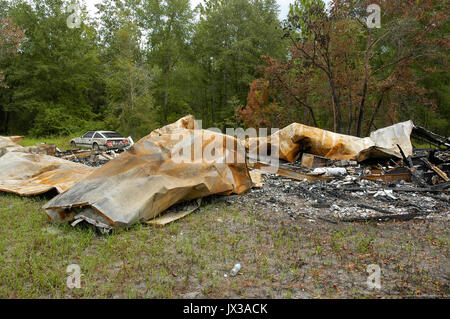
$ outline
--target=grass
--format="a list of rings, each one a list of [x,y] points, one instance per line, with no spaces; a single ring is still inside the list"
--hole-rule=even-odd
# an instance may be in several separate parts
[[[26,198],[0,192],[0,298],[178,298],[182,297],[229,298],[316,298],[418,297],[425,296],[448,297],[449,234],[446,222],[419,221],[358,224],[343,223],[335,225],[324,222],[312,223],[304,219],[290,220],[286,215],[256,210],[242,202],[229,205],[218,197],[204,199],[204,205],[197,212],[165,227],[152,227],[141,223],[103,236],[93,227],[80,225],[74,228],[67,224],[51,224],[41,207],[50,199],[44,196]],[[383,274],[381,291],[368,291],[366,267],[370,264],[379,264]],[[27,146],[42,142],[54,143],[62,150],[69,148],[70,137],[26,138],[19,144]],[[81,268],[81,289],[67,288],[67,265],[76,264]],[[225,276],[237,262],[243,267],[236,277]]]
[[[75,135],[73,136],[64,136],[42,137],[31,137],[25,136],[19,144],[23,146],[33,146],[39,143],[56,144],[57,147],[61,150],[66,150],[72,147],[70,145],[70,140],[75,137],[77,136]]]
[[[49,222],[41,207],[49,199],[44,196],[27,198],[1,193],[0,198],[0,298],[179,298],[184,296],[210,298],[230,297],[290,298],[383,297],[431,295],[441,297],[448,296],[447,268],[449,259],[448,232],[446,227],[435,229],[439,225],[410,223],[387,223],[382,226],[367,224],[312,224],[304,220],[283,220],[277,216],[256,211],[244,205],[226,205],[219,196],[207,199],[199,211],[164,227],[155,227],[139,224],[102,236],[93,226],[79,225],[75,228],[67,224],[56,225]],[[383,291],[368,291],[366,283],[366,266],[372,263],[379,264],[383,274]],[[67,276],[66,269],[72,263],[81,267],[81,289],[71,289],[66,286]],[[243,267],[236,277],[226,276],[236,262]]]

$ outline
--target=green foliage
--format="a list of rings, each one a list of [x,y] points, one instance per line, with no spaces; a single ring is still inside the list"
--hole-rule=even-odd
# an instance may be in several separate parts
[[[241,112],[241,119],[248,125],[266,124],[274,118],[279,127],[295,121],[332,130],[337,132],[361,136],[367,135],[374,129],[410,119],[415,123],[429,128],[445,136],[450,135],[449,96],[448,44],[444,39],[449,30],[447,5],[432,1],[393,0],[389,2],[381,2],[382,19],[381,28],[368,28],[365,21],[370,0],[334,0],[327,8],[322,0],[297,0],[291,7],[290,14],[283,24],[284,36],[290,42],[289,55],[284,59],[267,56],[261,68],[264,75],[260,79],[271,83],[267,88],[272,99],[276,99],[281,107],[275,108],[268,114],[264,111],[272,103],[254,103],[254,92],[250,90],[246,106]]]
[[[203,2],[193,10],[189,0],[101,0],[98,17],[91,18],[81,0],[0,0],[0,21],[7,21],[0,31],[0,134],[73,135],[94,129],[113,129],[136,140],[155,129],[190,113],[203,120],[203,127],[225,127],[242,125],[238,117],[252,92],[249,84],[262,77],[269,82],[270,99],[256,108],[259,116],[246,115],[255,123],[279,126],[297,121],[329,128],[336,126],[336,111],[342,112],[342,129],[353,135],[362,93],[361,85],[368,32],[357,20],[365,17],[365,1],[339,0],[328,6],[321,0],[297,0],[290,9],[291,34],[309,50],[319,55],[311,46],[325,43],[326,53],[310,61],[300,58],[289,47],[293,42],[283,38],[284,32],[280,24],[276,0],[212,0]],[[374,120],[376,126],[407,118],[447,136],[450,129],[450,101],[448,63],[448,53],[436,49],[449,30],[448,22],[442,24],[448,5],[425,2],[411,4],[404,11],[399,0],[393,0],[392,5],[383,9],[383,26],[391,32],[384,37],[385,29],[371,30],[372,40],[381,38],[372,48],[369,70],[385,67],[368,81],[364,130],[384,89],[388,88],[381,108]],[[334,100],[340,105],[333,111],[329,77],[313,66],[314,62],[326,66],[324,56],[328,58],[336,92]],[[422,58],[400,68],[383,66],[414,49]],[[79,28],[68,28],[69,4],[80,4],[82,22]],[[279,75],[286,83],[275,85],[275,75]],[[422,40],[416,30],[429,30]],[[14,48],[15,54],[5,54],[5,48]],[[265,62],[268,56],[276,62],[268,66]],[[431,6],[432,10],[420,10],[421,6]],[[14,34],[13,41],[4,41]]]
[[[8,112],[12,114],[3,121],[3,130],[7,133],[11,133],[8,126],[23,116],[33,114],[33,118],[21,129],[19,133],[45,134],[74,132],[83,122],[95,119],[94,110],[102,109],[102,100],[98,98],[98,93],[102,91],[102,84],[100,75],[101,67],[98,59],[99,49],[96,42],[96,30],[88,23],[85,8],[83,12],[83,22],[79,28],[70,29],[67,25],[67,18],[70,12],[65,11],[69,2],[44,0],[36,0],[30,3],[23,1],[14,1],[9,8],[8,15],[24,30],[27,41],[22,45],[21,53],[9,61],[6,70],[8,88],[1,91],[0,96],[2,115]]]
[[[230,98],[240,101],[240,105],[244,105],[250,83],[258,76],[257,67],[262,63],[261,56],[268,55],[282,58],[286,53],[287,45],[282,39],[282,34],[277,16],[278,6],[274,0],[221,0],[207,2],[202,6],[198,6],[199,21],[195,28],[193,40],[193,49],[199,70],[198,85],[203,98],[195,100],[201,108],[196,107],[196,103],[192,104],[207,124],[219,123],[226,119],[234,116],[235,106],[229,104]]]
[[[73,132],[75,128],[72,123],[76,122],[74,117],[67,114],[62,106],[49,105],[49,107],[45,108],[37,114],[33,128],[30,131],[31,134],[35,136],[46,136],[59,133],[65,134],[69,134]]]

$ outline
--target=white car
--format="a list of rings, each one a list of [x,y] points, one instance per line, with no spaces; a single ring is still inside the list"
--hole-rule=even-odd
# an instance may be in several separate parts
[[[131,144],[129,139],[125,138],[120,134],[116,132],[112,131],[87,131],[83,136],[72,139],[70,142],[72,148],[81,147],[91,148],[95,150],[121,149],[127,147]]]

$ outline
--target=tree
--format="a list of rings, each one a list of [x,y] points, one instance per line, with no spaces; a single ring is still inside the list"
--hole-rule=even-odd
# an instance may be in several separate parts
[[[25,41],[25,37],[23,32],[20,27],[15,24],[8,16],[0,16],[0,61],[2,61],[11,55],[17,55],[19,49],[21,44]],[[7,88],[7,86],[4,82],[4,75],[2,70],[0,68],[0,86]]]
[[[10,129],[20,133],[30,133],[38,135],[61,134],[73,133],[84,129],[96,120],[96,115],[93,111],[102,107],[102,85],[100,79],[100,64],[98,58],[98,48],[96,42],[96,31],[89,23],[84,7],[81,12],[83,22],[79,28],[68,28],[67,19],[71,12],[67,10],[70,3],[56,0],[35,0],[31,3],[24,1],[14,1],[8,8],[8,16],[16,22],[23,30],[27,41],[22,44],[20,53],[8,62],[5,68],[6,82],[10,89],[0,89],[0,99],[4,117],[4,129],[7,133]]]
[[[300,119],[318,126],[331,127],[338,132],[343,132],[345,127],[348,134],[362,135],[364,129],[367,135],[377,123],[391,124],[405,117],[420,121],[425,119],[422,114],[432,114],[437,110],[442,110],[443,114],[449,109],[442,106],[442,99],[448,96],[441,88],[439,95],[440,99],[434,98],[438,92],[425,80],[426,76],[425,68],[433,71],[433,77],[439,74],[444,78],[448,78],[448,41],[443,41],[442,37],[448,29],[446,10],[447,5],[432,1],[379,1],[383,15],[380,29],[369,29],[365,22],[367,5],[374,1],[335,0],[331,3],[329,11],[322,0],[297,0],[292,7],[288,19],[284,24],[285,37],[291,41],[290,52],[286,60],[267,57],[264,64],[261,68],[272,89],[277,90],[278,104],[287,106],[281,107],[282,112],[296,115]],[[302,116],[300,112],[290,112],[288,105],[304,108],[308,116]],[[440,107],[435,103],[440,100]]]
[[[160,123],[164,125],[175,120],[185,113],[190,111],[185,90],[182,89],[187,79],[187,73],[185,73],[185,63],[189,63],[189,45],[192,32],[193,15],[190,5],[189,0],[166,0],[164,1],[151,1],[145,2],[136,9],[140,25],[146,30],[146,46],[147,52],[146,56],[149,63],[158,67],[161,71],[155,80],[156,84],[155,93],[156,104],[160,106]]]
[[[196,99],[199,111],[203,115],[202,118],[209,124],[217,124],[227,118],[232,117],[235,110],[232,106],[232,101],[238,100],[243,106],[251,82],[257,77],[258,72],[256,68],[262,61],[260,56],[267,55],[281,58],[286,52],[287,47],[282,38],[282,34],[277,16],[278,6],[274,0],[213,0],[199,6],[198,11],[199,21],[196,25],[193,40],[193,51],[196,58],[200,76],[197,92],[202,98]]]
[[[106,87],[108,106],[108,110],[106,118],[107,125],[113,129],[117,130],[135,137],[141,137],[147,134],[150,128],[156,126],[155,121],[151,119],[157,114],[151,93],[151,85],[154,74],[143,61],[143,55],[139,47],[138,31],[136,33],[136,25],[128,21],[124,22],[121,28],[116,30],[111,44],[117,51],[112,60],[106,67]]]

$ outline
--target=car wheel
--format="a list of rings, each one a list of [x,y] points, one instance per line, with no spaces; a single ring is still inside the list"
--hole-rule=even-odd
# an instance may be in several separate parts
[[[92,150],[99,151],[99,145],[96,143],[94,143],[92,148],[94,149]]]
[[[72,148],[76,148],[77,146],[75,142],[73,141],[71,141],[70,144]]]

